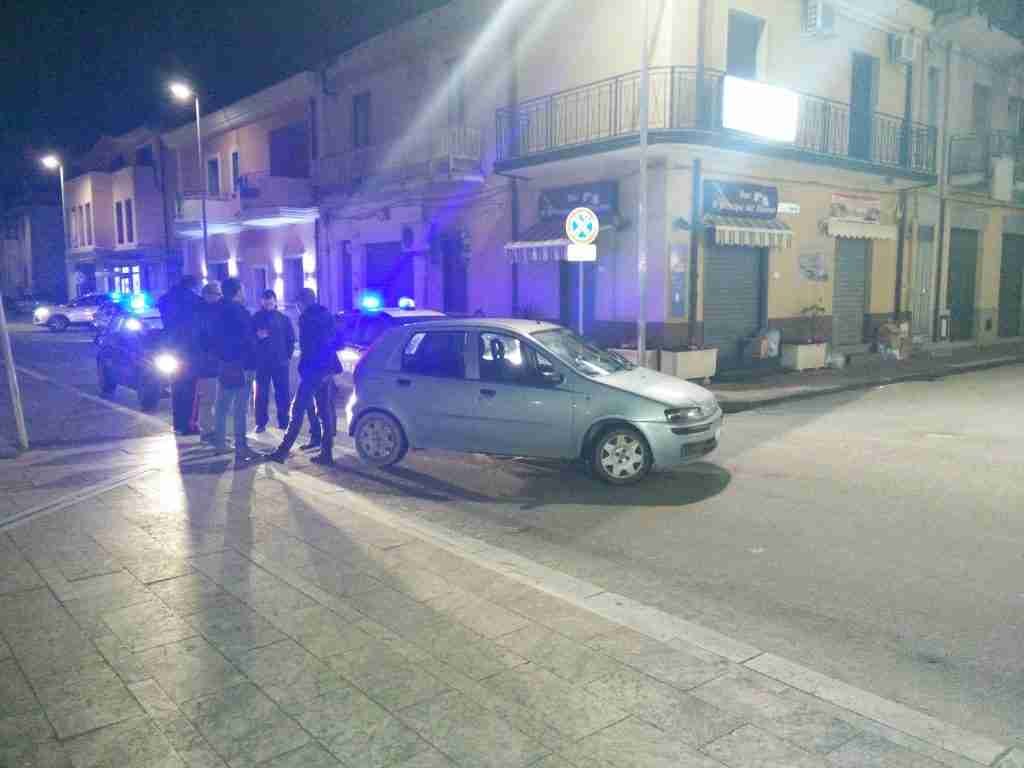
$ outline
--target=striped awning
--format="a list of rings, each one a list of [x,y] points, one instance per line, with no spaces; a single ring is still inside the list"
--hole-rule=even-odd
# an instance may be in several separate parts
[[[704,220],[705,226],[713,228],[715,233],[715,244],[726,246],[741,246],[763,248],[792,248],[793,233],[786,224],[776,219],[762,219],[708,214]]]
[[[520,239],[505,244],[505,252],[512,263],[563,261],[567,260],[567,250],[570,243],[566,236],[564,220],[548,220],[538,222],[527,230]]]
[[[829,236],[843,238],[860,239],[898,240],[898,226],[835,218],[829,218],[827,224],[827,229]]]

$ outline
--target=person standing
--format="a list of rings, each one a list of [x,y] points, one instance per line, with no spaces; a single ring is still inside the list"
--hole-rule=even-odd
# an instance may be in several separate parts
[[[195,329],[196,317],[201,301],[197,293],[199,281],[192,275],[183,275],[178,284],[161,297],[157,304],[168,339],[182,365],[180,373],[172,382],[172,419],[175,432],[179,435],[195,435],[198,431],[192,419],[196,393],[197,377],[195,359],[197,350]]]
[[[290,386],[290,363],[294,350],[296,339],[290,319],[277,309],[277,297],[273,290],[265,290],[261,298],[262,309],[254,314],[252,321],[256,337],[254,346],[256,397],[256,433],[265,433],[269,418],[269,399],[271,384],[274,390],[278,428],[286,429],[288,425],[288,411],[291,399]]]
[[[233,415],[234,445],[237,462],[247,462],[257,455],[249,449],[247,439],[248,406],[251,395],[253,375],[253,342],[252,319],[244,304],[244,295],[240,281],[235,278],[228,278],[222,284],[223,299],[219,305],[220,309],[219,323],[216,329],[216,346],[219,363],[218,390],[215,412],[215,430],[212,443],[220,451],[227,451],[226,436],[228,413]]]
[[[203,301],[199,306],[196,327],[197,337],[197,386],[194,418],[198,425],[201,441],[213,443],[215,429],[215,407],[218,391],[219,360],[216,347],[221,311],[222,290],[219,281],[210,281],[203,288],[201,293]]]
[[[298,369],[300,378],[298,390],[292,404],[288,429],[279,447],[266,458],[284,464],[298,436],[305,416],[314,399],[322,429],[322,441],[319,455],[312,460],[318,464],[333,465],[333,443],[336,431],[335,390],[333,376],[342,372],[335,348],[335,329],[334,318],[326,308],[319,304],[314,290],[306,288],[299,293],[297,303],[300,310],[299,325],[300,356]]]

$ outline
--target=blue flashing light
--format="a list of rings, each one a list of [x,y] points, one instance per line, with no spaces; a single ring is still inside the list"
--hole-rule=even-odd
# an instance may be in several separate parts
[[[116,291],[109,294],[109,298],[115,303],[120,303],[122,300],[122,294]]]
[[[414,299],[407,297],[401,297],[398,302],[398,308],[405,310],[413,310],[417,307]]]
[[[132,310],[136,312],[143,312],[147,307],[147,300],[145,294],[136,294],[131,297],[130,304]]]
[[[367,293],[361,298],[360,305],[363,310],[370,312],[380,310],[382,306],[382,300],[379,294]]]

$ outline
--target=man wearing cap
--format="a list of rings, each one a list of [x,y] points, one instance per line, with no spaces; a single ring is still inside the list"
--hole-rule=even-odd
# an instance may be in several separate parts
[[[198,308],[196,325],[198,337],[196,368],[198,377],[194,419],[197,423],[200,433],[200,439],[204,442],[213,442],[215,426],[214,411],[218,390],[219,362],[216,351],[220,309],[219,304],[222,298],[222,290],[219,281],[210,281],[203,288],[201,294],[203,302]]]

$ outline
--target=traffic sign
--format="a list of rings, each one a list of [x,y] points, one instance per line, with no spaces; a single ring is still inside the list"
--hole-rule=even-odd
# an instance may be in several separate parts
[[[569,262],[597,262],[597,246],[593,244],[587,245],[573,244],[568,245],[566,259]]]
[[[570,212],[566,219],[566,234],[571,243],[579,245],[592,245],[598,237],[600,228],[598,216],[593,210],[585,207],[579,207]]]

